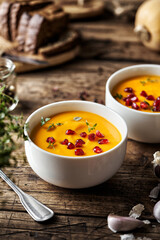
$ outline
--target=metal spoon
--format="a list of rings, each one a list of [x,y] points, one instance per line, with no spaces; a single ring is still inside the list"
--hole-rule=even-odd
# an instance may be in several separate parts
[[[53,211],[41,203],[31,196],[25,193],[10,180],[0,169],[0,177],[16,192],[19,197],[20,200],[23,206],[33,219],[38,222],[42,222],[47,220],[53,217],[54,213]]]

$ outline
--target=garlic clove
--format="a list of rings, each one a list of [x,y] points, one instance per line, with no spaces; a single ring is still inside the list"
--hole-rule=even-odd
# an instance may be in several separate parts
[[[160,223],[160,201],[158,201],[155,205],[153,209],[153,214],[157,221]]]
[[[158,151],[153,154],[154,160],[152,161],[153,165],[154,172],[157,177],[160,178],[160,151]]]
[[[125,217],[112,214],[109,214],[107,219],[108,223],[108,228],[112,231],[116,233],[117,232],[124,232],[136,229],[136,228],[140,228],[144,226],[146,224],[142,221],[131,217]]]

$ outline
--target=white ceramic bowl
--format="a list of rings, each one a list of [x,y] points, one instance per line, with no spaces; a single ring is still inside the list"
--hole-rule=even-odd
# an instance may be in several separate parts
[[[151,143],[159,143],[160,141],[160,113],[151,113],[139,111],[129,108],[123,105],[113,98],[112,94],[112,90],[119,82],[132,77],[146,75],[160,75],[160,65],[146,64],[144,65],[136,65],[129,67],[124,68],[118,71],[111,75],[106,84],[106,106],[112,109],[121,115],[126,122],[128,127],[128,137],[135,140],[142,142]]]
[[[66,101],[64,102],[59,102],[50,104],[43,107],[37,110],[33,113],[29,117],[26,122],[29,123],[29,127],[28,134],[25,129],[25,133],[28,137],[31,131],[40,120],[41,116],[45,117],[49,117],[56,114],[67,111],[86,111],[94,113],[99,115],[105,118],[117,127],[122,136],[121,142],[112,149],[106,152],[101,153],[97,155],[82,157],[72,157],[56,155],[41,149],[32,142],[30,138],[25,143],[25,149],[28,161],[31,167],[37,175],[38,175],[43,179],[48,182],[55,185],[66,188],[84,188],[93,186],[101,183],[105,181],[111,177],[117,172],[121,165],[125,156],[126,149],[127,135],[127,128],[126,124],[122,118],[116,113],[104,106],[99,104],[85,101]]]

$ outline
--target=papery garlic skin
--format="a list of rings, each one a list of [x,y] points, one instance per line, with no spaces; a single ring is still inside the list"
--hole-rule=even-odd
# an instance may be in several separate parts
[[[133,234],[131,233],[132,234],[127,234],[121,235],[120,234],[121,240],[135,240],[135,238]]]
[[[153,154],[154,160],[152,161],[154,168],[154,172],[157,177],[160,178],[160,151],[158,151]]]
[[[158,201],[155,205],[153,209],[153,214],[157,221],[160,223],[160,201]]]
[[[149,197],[155,199],[157,199],[159,195],[160,191],[160,183],[150,191]]]
[[[160,151],[158,151],[153,154],[154,160],[151,162],[154,164],[160,165]]]
[[[138,204],[134,206],[129,213],[129,217],[135,218],[139,218],[140,217],[142,212],[144,209],[144,205],[140,204]]]
[[[140,228],[144,226],[146,224],[142,221],[134,218],[128,217],[124,217],[112,214],[109,214],[107,219],[108,223],[108,228],[115,233],[118,232],[124,232],[136,229],[136,228]]]

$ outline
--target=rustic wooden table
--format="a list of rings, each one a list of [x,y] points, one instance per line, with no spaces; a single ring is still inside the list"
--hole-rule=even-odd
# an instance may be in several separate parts
[[[40,240],[59,239],[107,239],[109,240],[120,239],[120,234],[111,232],[107,226],[107,215],[111,212],[121,215],[127,216],[131,208],[138,203],[144,204],[145,208],[141,218],[150,220],[152,224],[143,228],[134,231],[135,237],[147,237],[156,240],[160,240],[160,225],[154,218],[152,214],[154,203],[149,197],[150,190],[159,182],[153,174],[151,161],[153,160],[153,153],[160,149],[160,144],[146,144],[128,140],[127,151],[125,161],[117,174],[108,181],[98,186],[89,189],[75,190],[65,189],[54,186],[43,181],[35,174],[27,163],[24,164],[22,158],[24,151],[23,147],[16,153],[19,157],[18,167],[14,168],[8,168],[5,170],[6,174],[13,173],[16,184],[25,191],[42,202],[55,211],[55,217],[46,223],[42,224],[33,221],[23,208],[16,194],[1,180],[0,183],[0,190],[2,194],[0,196],[0,239],[36,239]],[[109,76],[118,69],[135,64],[146,63],[160,63],[160,55],[145,48],[137,39],[133,31],[133,23],[124,19],[117,19],[112,16],[102,18],[90,21],[77,22],[72,24],[74,28],[80,30],[83,38],[81,54],[78,58],[64,65],[58,67],[32,73],[22,74],[18,76],[18,94],[20,101],[16,111],[17,115],[23,112],[25,118],[35,110],[43,105],[62,100],[79,99],[85,99],[91,101],[97,101],[103,104],[105,93],[105,83]]]

